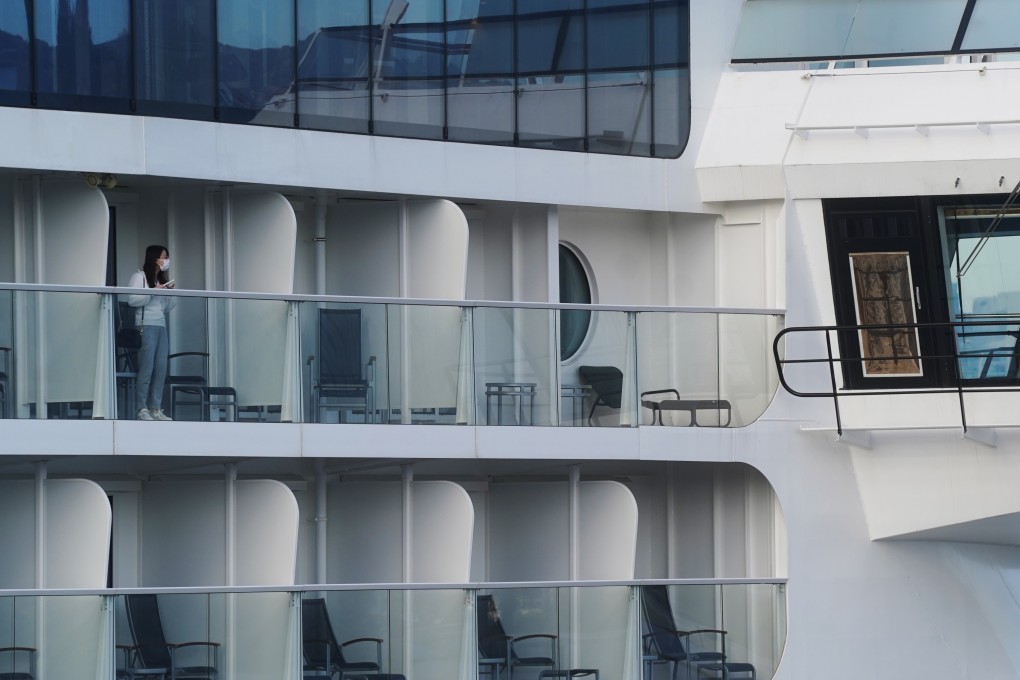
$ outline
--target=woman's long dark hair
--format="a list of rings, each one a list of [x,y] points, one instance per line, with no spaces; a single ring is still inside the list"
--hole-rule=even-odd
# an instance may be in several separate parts
[[[169,253],[165,246],[159,245],[151,245],[146,248],[143,269],[148,287],[153,288],[159,283],[166,284],[169,280],[167,274],[161,271],[157,261],[162,255],[163,251],[167,251],[167,257],[169,257]]]

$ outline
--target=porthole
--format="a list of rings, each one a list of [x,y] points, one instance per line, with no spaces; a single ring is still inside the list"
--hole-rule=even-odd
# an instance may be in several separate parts
[[[559,287],[561,303],[592,304],[592,288],[586,268],[577,253],[561,243],[559,249]],[[560,310],[560,361],[567,361],[577,353],[583,344],[591,324],[591,312],[587,310]]]

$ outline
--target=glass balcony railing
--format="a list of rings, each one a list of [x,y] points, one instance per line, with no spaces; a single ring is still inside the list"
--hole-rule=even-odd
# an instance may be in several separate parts
[[[266,296],[178,290],[161,294],[174,305],[166,314],[166,342],[150,353],[132,328],[151,329],[150,340],[159,334],[130,289],[0,284],[0,415],[9,418],[134,419],[142,409],[160,408],[175,420],[330,423],[603,426],[655,425],[741,427],[758,419],[778,387],[769,344],[784,323],[779,310],[651,308],[295,296]],[[562,310],[590,311],[584,340],[570,358],[561,360],[559,336]],[[164,388],[155,389],[165,372]]]
[[[773,580],[596,583],[465,586],[297,586],[287,590],[269,588],[112,590],[73,594],[48,594],[44,591],[6,591],[0,598],[0,672],[15,677],[190,677],[259,680],[359,677],[395,680],[496,680],[516,677],[522,680],[585,679],[662,680],[690,672],[690,677],[772,678],[786,643],[785,581]]]

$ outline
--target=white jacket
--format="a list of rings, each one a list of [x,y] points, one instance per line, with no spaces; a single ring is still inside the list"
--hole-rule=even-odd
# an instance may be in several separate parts
[[[136,313],[135,325],[142,325],[165,326],[166,313],[175,307],[177,302],[176,297],[168,296],[157,296],[145,294],[129,295],[127,301],[128,305],[139,308]],[[139,270],[134,273],[129,282],[129,287],[148,288],[147,282],[143,271]]]

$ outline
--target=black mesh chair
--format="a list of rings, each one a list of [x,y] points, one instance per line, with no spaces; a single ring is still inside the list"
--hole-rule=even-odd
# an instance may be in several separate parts
[[[382,640],[378,638],[358,638],[338,643],[334,633],[324,599],[320,598],[302,599],[302,640],[304,660],[304,670],[303,675],[306,680],[319,679],[326,680],[335,676],[341,680],[349,676],[359,676],[365,678],[403,678],[403,676],[380,675],[382,660]],[[352,662],[347,661],[343,652],[344,648],[359,643],[374,643],[376,647],[376,661]]]
[[[0,647],[0,680],[36,680],[36,649],[22,646]]]
[[[319,309],[317,378],[313,377],[313,421],[319,422],[322,408],[336,407],[340,412],[339,420],[343,422],[343,410],[363,410],[366,422],[371,422],[374,414],[373,391],[375,356],[370,357],[366,364],[362,366],[362,309]],[[314,355],[309,361],[315,361]]]
[[[515,637],[508,635],[502,623],[500,614],[492,595],[478,595],[477,600],[477,623],[479,654],[479,675],[488,674],[491,680],[498,680],[501,673],[507,670],[507,680],[512,680],[514,669],[518,667],[543,667],[555,672],[557,663],[556,654],[556,634],[532,634]],[[549,656],[523,656],[518,653],[517,644],[526,641],[546,638],[549,642]]]
[[[715,629],[701,629],[689,631],[677,631],[666,586],[641,586],[641,599],[645,625],[647,631],[643,636],[643,656],[645,668],[644,680],[653,680],[652,671],[656,665],[665,664],[672,666],[672,680],[676,680],[680,665],[686,666],[688,678],[730,678],[737,677],[748,680],[757,680],[754,666],[749,663],[727,661],[725,650],[726,631]],[[691,651],[691,639],[697,636],[714,636],[720,640],[719,651]]]
[[[165,637],[159,612],[157,596],[152,594],[125,595],[126,611],[134,646],[124,648],[126,659],[122,677],[168,680],[216,680],[218,673],[218,653],[220,644],[211,642],[168,643]],[[181,650],[194,647],[206,647],[207,651],[204,665],[181,665]]]
[[[582,381],[591,385],[594,396],[593,402],[588,417],[588,424],[592,425],[592,418],[598,405],[620,410],[622,402],[623,375],[621,370],[614,366],[580,366],[577,371]]]
[[[213,407],[227,410],[229,420],[237,420],[237,392],[233,387],[208,385],[208,367],[209,353],[197,351],[171,353],[168,357],[168,372],[165,384],[170,392],[170,414],[173,419],[178,419],[178,409],[182,407],[197,406],[199,410],[199,419],[206,422],[212,420],[211,416]]]

